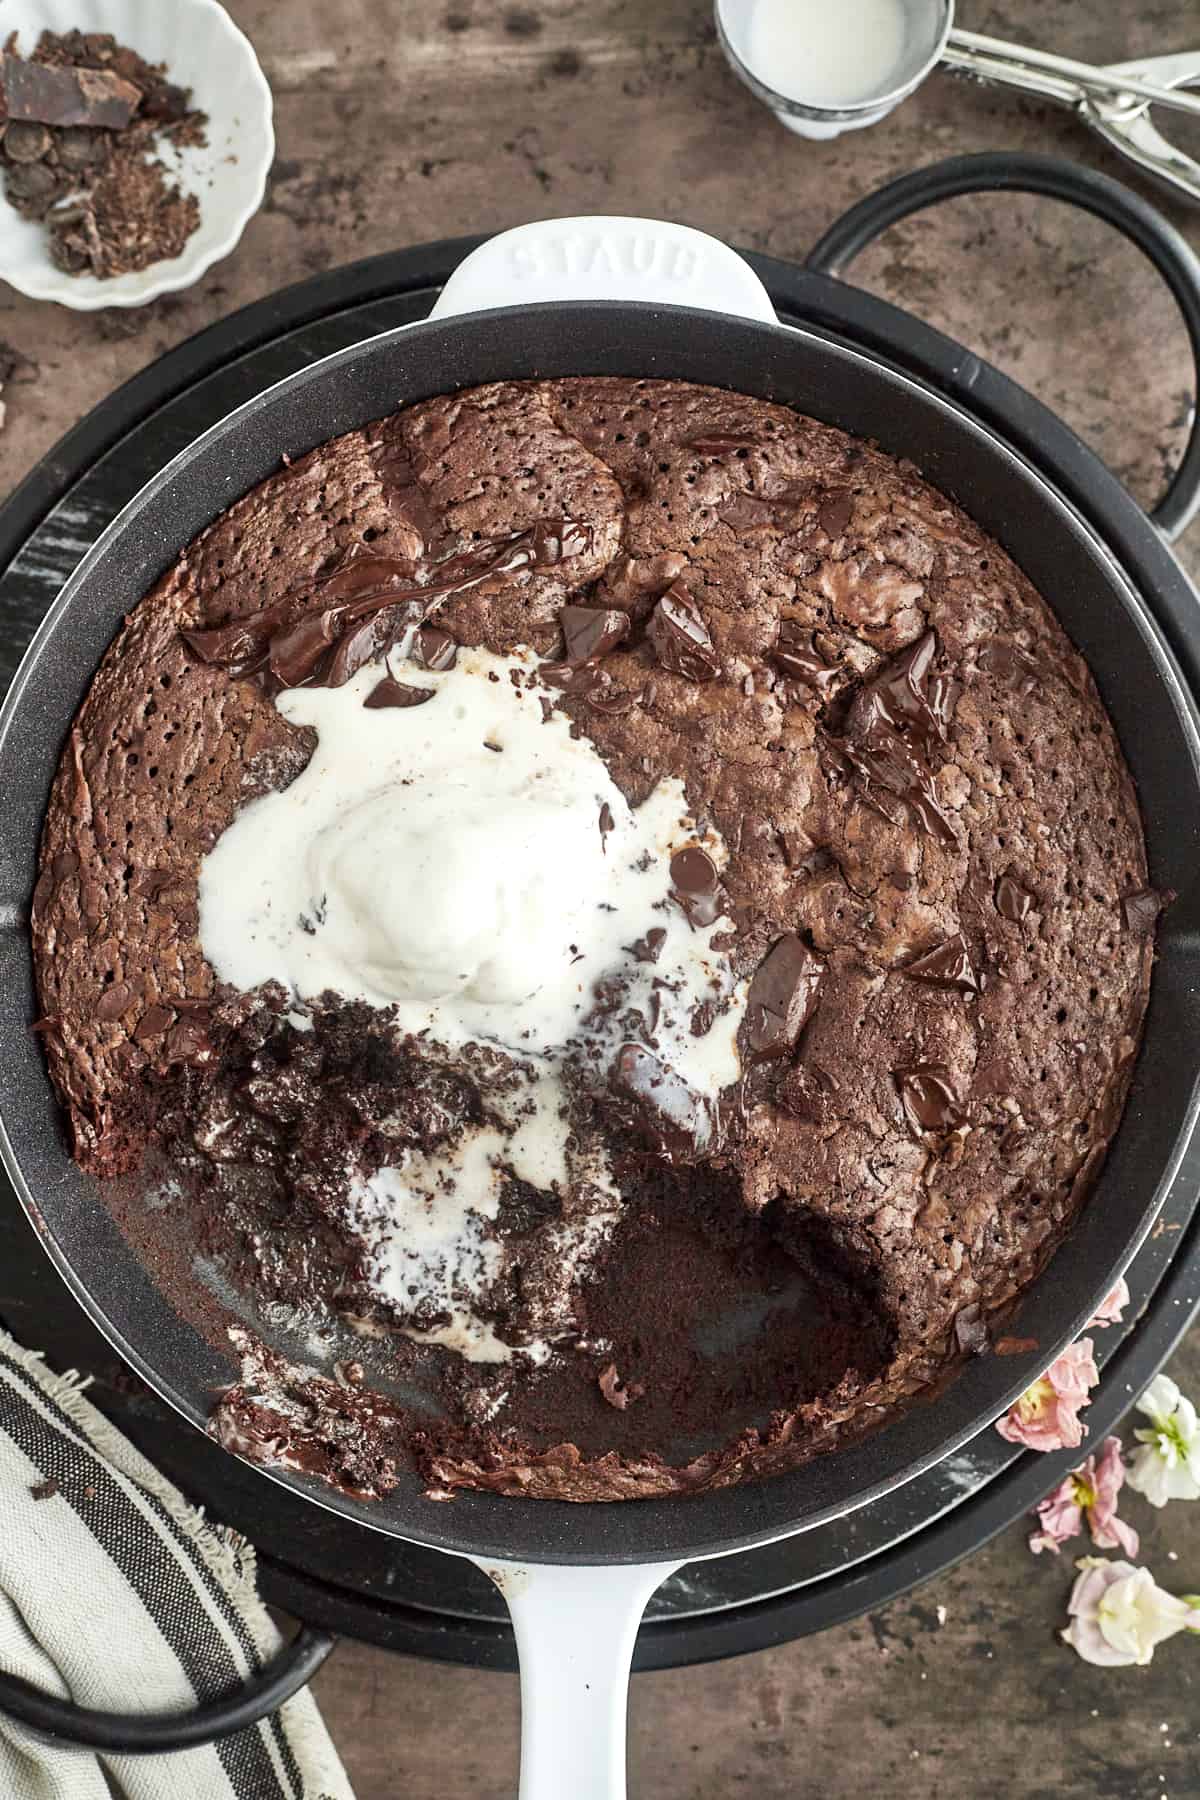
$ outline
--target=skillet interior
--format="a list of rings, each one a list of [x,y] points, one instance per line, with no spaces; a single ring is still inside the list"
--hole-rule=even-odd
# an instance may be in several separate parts
[[[0,1089],[11,1176],[76,1295],[138,1370],[194,1423],[201,1423],[230,1366],[172,1309],[128,1250],[89,1181],[71,1163],[37,1044],[26,1029],[34,1007],[24,917],[46,796],[69,721],[119,620],[200,528],[290,455],[419,398],[495,378],[576,373],[653,374],[722,385],[790,404],[912,459],[1002,543],[1046,595],[1091,665],[1140,788],[1153,881],[1181,895],[1165,918],[1143,1052],[1127,1113],[1094,1196],[1069,1242],[1023,1299],[1016,1329],[1039,1339],[1039,1366],[1077,1331],[1148,1227],[1193,1127],[1200,1044],[1192,1018],[1200,882],[1200,745],[1195,708],[1150,616],[1103,548],[1031,470],[948,404],[861,356],[817,337],[679,309],[576,305],[521,309],[404,329],[344,351],[260,396],[185,451],[130,505],[80,566],[36,638],[0,719],[0,781],[7,814],[0,859]],[[366,1507],[289,1475],[276,1478],[370,1525],[452,1551],[550,1561],[636,1560],[727,1551],[802,1528],[862,1503],[944,1456],[1007,1404],[1037,1370],[986,1356],[970,1364],[937,1403],[918,1405],[864,1442],[768,1482],[691,1499],[612,1507],[529,1505],[464,1494],[451,1506],[430,1505],[411,1477],[385,1502]]]

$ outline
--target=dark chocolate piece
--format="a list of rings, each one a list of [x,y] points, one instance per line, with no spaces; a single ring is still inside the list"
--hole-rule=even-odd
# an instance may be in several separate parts
[[[667,1065],[643,1045],[627,1042],[620,1049],[610,1078],[617,1100],[633,1104],[624,1108],[630,1122],[649,1143],[655,1154],[670,1164],[683,1164],[701,1160],[715,1149],[720,1130],[717,1110],[705,1097],[695,1092],[676,1071]]]
[[[957,1347],[963,1354],[978,1355],[986,1353],[990,1346],[989,1333],[980,1304],[975,1302],[959,1310],[954,1319],[954,1330]]]
[[[156,1004],[149,1007],[141,1016],[133,1033],[134,1041],[140,1043],[162,1036],[174,1021],[175,1015],[172,1009]]]
[[[398,682],[389,674],[381,679],[363,701],[364,707],[368,709],[408,708],[422,705],[434,696],[434,690],[409,685]]]
[[[572,605],[561,608],[559,618],[564,637],[564,661],[567,665],[576,666],[596,660],[603,656],[626,636],[630,627],[629,615],[618,610]]]
[[[819,503],[817,517],[820,527],[831,540],[841,537],[848,525],[853,514],[854,497],[850,489],[832,490]]]
[[[732,496],[717,508],[717,518],[735,530],[752,530],[773,526],[776,521],[776,510],[771,501],[752,493],[741,493]]]
[[[997,881],[994,892],[996,910],[1005,918],[1016,923],[1024,920],[1033,909],[1036,903],[1034,895],[1012,876],[1005,874]]]
[[[963,1115],[948,1071],[942,1064],[919,1064],[895,1071],[894,1078],[908,1126],[914,1136],[920,1138],[926,1132],[944,1133],[954,1129],[963,1122]]]
[[[142,99],[141,91],[114,71],[51,65],[6,53],[0,66],[0,98],[10,120],[30,121],[56,127],[81,126],[120,130],[129,124]]]
[[[455,639],[441,627],[427,624],[419,627],[414,635],[407,654],[408,660],[431,672],[443,672],[454,667],[457,659],[458,645]]]
[[[671,858],[670,873],[674,895],[693,927],[705,927],[714,923],[721,914],[723,897],[717,868],[707,853],[698,846],[689,846],[675,853]]]
[[[1162,893],[1152,888],[1145,888],[1130,893],[1122,897],[1121,904],[1122,917],[1125,928],[1136,935],[1150,936],[1154,933],[1160,913],[1174,896]]]
[[[826,964],[796,933],[788,933],[777,940],[754,974],[747,999],[745,1035],[751,1061],[756,1063],[791,1054],[816,1006]]]
[[[979,992],[979,984],[971,959],[969,947],[963,935],[960,931],[949,939],[931,949],[906,966],[903,971],[909,978],[945,988],[954,988],[971,993]]]
[[[599,816],[599,829],[602,847],[602,851],[606,851],[606,836],[611,833],[616,826],[610,805],[605,801],[601,806]]]
[[[707,627],[687,588],[677,579],[657,601],[647,627],[647,636],[661,665],[673,673],[698,682],[710,681],[720,673],[720,665]]]
[[[697,436],[686,441],[685,447],[695,451],[697,455],[714,457],[753,447],[758,442],[756,438],[747,434],[714,432]]]
[[[657,963],[668,932],[662,927],[651,927],[643,937],[636,940],[629,948],[637,961],[652,964]]]
[[[1041,669],[1037,661],[1020,647],[1006,640],[992,639],[980,647],[976,659],[977,667],[997,677],[1012,687],[1020,697],[1028,697],[1040,684]]]
[[[770,660],[785,674],[799,680],[823,693],[837,682],[842,673],[840,666],[827,664],[814,648],[812,631],[793,620],[783,620],[780,625],[777,645],[770,653]]]

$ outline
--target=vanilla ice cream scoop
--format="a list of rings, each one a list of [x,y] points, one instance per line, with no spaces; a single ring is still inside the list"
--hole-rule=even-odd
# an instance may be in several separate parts
[[[476,770],[475,783],[414,781],[406,790],[378,790],[340,815],[314,837],[306,863],[312,892],[325,897],[321,934],[344,967],[346,982],[394,1001],[462,999],[490,1007],[521,1007],[571,968],[572,944],[589,937],[608,872],[598,822],[601,801],[567,769],[559,780],[548,771],[505,766],[506,751],[496,750]]]
[[[484,1039],[526,1057],[559,1054],[578,1037],[595,1005],[597,983],[621,971],[631,1004],[652,1008],[668,1059],[696,1089],[713,1095],[739,1075],[735,1041],[740,1002],[703,1036],[691,1029],[696,1006],[735,997],[728,958],[710,943],[729,922],[696,916],[672,898],[671,856],[701,843],[678,780],[663,781],[641,807],[631,809],[593,743],[550,706],[533,651],[502,657],[466,648],[450,670],[395,670],[390,705],[365,705],[385,673],[381,664],[367,666],[342,687],[290,689],[276,703],[287,720],[316,729],[318,743],[306,769],[288,788],[248,804],[201,863],[199,937],[217,976],[245,992],[274,979],[301,1003],[326,993],[396,1009],[399,1026],[451,1046]],[[654,961],[638,961],[632,947],[652,931],[658,943]],[[720,862],[724,849],[711,832],[702,840]],[[397,687],[418,696],[414,704],[395,701]]]

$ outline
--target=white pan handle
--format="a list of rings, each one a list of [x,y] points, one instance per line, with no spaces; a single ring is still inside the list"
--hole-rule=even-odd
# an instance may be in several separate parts
[[[520,1662],[522,1722],[521,1733],[520,1800],[623,1800],[626,1793],[626,1719],[630,1665],[637,1632],[648,1599],[679,1564],[582,1567],[478,1562],[501,1590],[512,1618]]]
[[[774,324],[778,319],[763,283],[740,255],[712,236],[679,224],[631,218],[595,216],[533,222],[501,233],[467,255],[447,282],[430,316],[442,318],[517,304],[564,300],[644,302],[698,307]]]

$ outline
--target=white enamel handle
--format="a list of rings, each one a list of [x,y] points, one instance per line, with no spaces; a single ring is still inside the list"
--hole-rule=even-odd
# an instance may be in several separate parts
[[[519,1652],[522,1708],[520,1800],[623,1800],[626,1793],[626,1720],[630,1664],[639,1625],[648,1599],[679,1564],[585,1567],[484,1563],[477,1565],[501,1588],[510,1612]]]
[[[740,255],[712,236],[683,225],[634,218],[595,216],[533,222],[501,233],[468,254],[449,279],[431,313],[436,319],[523,303],[612,300],[691,306],[777,324],[776,314],[763,283]]]

